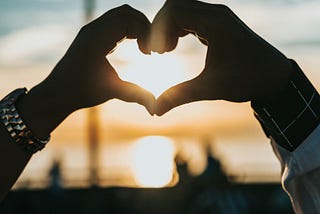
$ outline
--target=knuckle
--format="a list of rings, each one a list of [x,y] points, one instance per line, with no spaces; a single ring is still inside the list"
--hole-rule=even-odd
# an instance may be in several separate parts
[[[84,25],[80,30],[75,40],[77,45],[83,49],[87,51],[85,52],[89,52],[93,47],[91,47],[90,43],[90,39],[92,39],[92,26],[89,24],[85,25]]]
[[[88,34],[92,29],[92,24],[87,24],[83,26],[82,26],[79,32],[79,34],[83,35],[84,34]]]
[[[124,12],[131,11],[133,9],[129,4],[124,4],[118,8],[120,9],[118,10],[126,11]]]
[[[83,25],[85,26],[82,26],[79,32],[81,34],[85,33],[87,30],[88,26],[87,25]]]
[[[234,14],[231,8],[225,5],[221,4],[217,7],[219,7],[219,9],[224,16],[227,17],[234,17]]]
[[[227,5],[221,4],[216,4],[216,8],[224,12],[228,12],[227,13],[231,12],[231,10]]]

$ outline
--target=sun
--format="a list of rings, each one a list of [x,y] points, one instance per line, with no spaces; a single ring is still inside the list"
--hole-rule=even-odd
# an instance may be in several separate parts
[[[175,148],[173,143],[171,139],[165,137],[159,136],[151,136],[142,138],[135,143],[133,150],[133,166],[134,177],[136,182],[138,186],[143,187],[151,187],[156,188],[163,187],[167,185],[173,180],[174,168],[174,158]]]

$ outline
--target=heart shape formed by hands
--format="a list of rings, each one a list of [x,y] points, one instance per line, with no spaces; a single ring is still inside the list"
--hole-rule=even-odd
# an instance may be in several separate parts
[[[204,63],[203,59],[205,58],[206,48],[203,46],[190,36],[181,40],[175,51],[165,54],[151,53],[151,55],[145,55],[138,50],[136,42],[132,40],[126,40],[121,43],[114,52],[107,57],[109,61],[115,68],[121,79],[130,82],[134,83],[153,93],[156,98],[160,96],[165,91],[171,87],[178,84],[192,79],[197,76],[204,67]]]
[[[135,60],[134,65],[129,66],[126,61],[118,61],[122,66],[127,67],[126,71],[118,72],[123,79],[137,83],[153,92],[158,98],[154,110],[157,115],[162,115],[171,109],[184,104],[196,101],[221,99],[236,102],[252,101],[266,97],[271,97],[287,83],[290,76],[291,65],[289,60],[280,52],[258,36],[237,17],[230,9],[223,5],[210,4],[198,1],[168,0],[157,14],[152,22],[151,29],[147,19],[143,14],[139,13],[141,20],[133,25],[128,25],[122,33],[135,32],[127,38],[137,38],[140,50],[144,53],[157,52],[161,54],[174,50],[178,43],[179,38],[185,36],[190,33],[196,36],[204,45],[208,46],[204,68],[191,67],[192,62],[186,67],[182,63],[189,63],[184,54],[183,59],[173,58],[172,54],[168,56],[157,56],[157,62],[153,64],[149,59],[138,59],[132,50],[123,51]],[[135,98],[135,92],[121,87],[117,87],[126,96],[115,96],[125,101],[135,101],[146,106],[146,101],[141,102],[141,96],[150,97],[148,93],[135,87],[135,89],[140,91],[140,95]],[[194,53],[193,48],[184,52]],[[190,67],[190,75],[185,70]],[[180,68],[180,73],[174,70]],[[266,86],[265,82],[273,84]],[[117,41],[124,37],[119,36]],[[140,25],[142,20],[145,25]],[[128,24],[128,20],[124,23]],[[122,84],[126,84],[124,80]],[[169,86],[173,86],[166,90]]]

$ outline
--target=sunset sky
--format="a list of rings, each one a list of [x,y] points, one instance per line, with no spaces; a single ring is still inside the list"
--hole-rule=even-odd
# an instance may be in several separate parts
[[[100,114],[99,118],[101,141],[100,158],[103,177],[113,176],[105,172],[112,168],[115,173],[123,172],[123,167],[133,160],[127,157],[133,155],[137,139],[148,136],[169,136],[176,148],[184,144],[178,142],[184,142],[188,151],[192,148],[200,148],[194,155],[200,165],[203,161],[202,141],[208,140],[212,146],[212,151],[233,174],[264,175],[266,181],[273,181],[279,170],[278,165],[269,145],[253,115],[249,103],[235,104],[222,101],[193,103],[176,108],[162,117],[151,117],[142,106],[113,100],[98,107]],[[0,92],[1,98],[15,88],[26,86],[30,88],[45,78],[64,53],[81,26],[85,23],[82,0],[0,0]],[[296,60],[317,88],[320,89],[320,0],[227,0],[225,1],[207,1],[207,2],[227,4],[234,12],[256,32],[280,50],[287,56]],[[108,57],[122,79],[136,83],[149,90],[157,96],[167,88],[176,84],[193,78],[200,73],[204,65],[206,47],[201,44],[192,35],[180,40],[176,51],[163,55],[144,56],[138,49],[135,41],[126,41],[119,45],[116,51]],[[72,114],[53,134],[53,140],[46,150],[35,156],[22,178],[31,177],[33,172],[48,168],[55,157],[62,157],[65,169],[75,170],[67,175],[77,180],[87,176],[86,172],[78,172],[87,166],[87,132],[86,128],[87,114],[86,109]],[[97,0],[95,18],[108,10],[126,3],[144,12],[151,21],[164,2],[160,0],[117,1]],[[265,165],[268,173],[258,171],[261,165]],[[149,138],[151,144],[154,139],[164,138]],[[243,166],[243,170],[239,172],[239,166]]]

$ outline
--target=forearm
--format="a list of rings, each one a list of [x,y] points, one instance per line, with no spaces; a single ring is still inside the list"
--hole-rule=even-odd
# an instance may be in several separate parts
[[[26,124],[31,130],[34,135],[40,139],[44,139],[65,119],[68,115],[74,111],[70,106],[70,97],[64,97],[63,92],[60,92],[58,86],[44,82],[43,82],[38,85],[32,88],[27,95],[23,97],[19,100],[17,104],[17,108],[22,118]]]
[[[34,136],[40,139],[46,139],[50,134],[65,118],[69,113],[63,105],[57,92],[53,90],[54,88],[43,83],[36,86],[26,95],[19,99],[15,105],[20,116]],[[6,194],[11,188],[22,172],[32,155],[32,153],[25,151],[14,142],[3,122],[0,122],[0,149],[1,153],[0,158],[0,168],[2,171],[0,177],[1,184],[0,187],[0,200],[2,200]]]
[[[320,174],[320,159],[318,153],[320,146],[320,96],[316,90],[297,65],[293,62],[293,67],[294,73],[285,89],[272,99],[262,103],[253,103],[253,107],[256,115],[265,131],[267,136],[271,139],[274,150],[281,164],[282,170],[282,182],[285,189],[291,198],[296,212],[310,213],[316,210],[320,211],[320,204],[316,202],[320,194],[319,186],[320,184],[315,178]]]
[[[0,188],[0,201],[1,201],[14,184],[26,165],[30,159],[32,155],[23,151],[16,145],[12,141],[11,137],[2,123],[0,123],[0,149],[1,153],[0,158],[0,170],[1,168],[0,179],[1,183]]]

